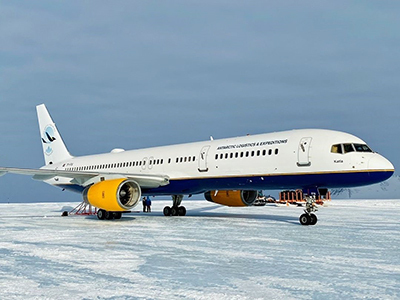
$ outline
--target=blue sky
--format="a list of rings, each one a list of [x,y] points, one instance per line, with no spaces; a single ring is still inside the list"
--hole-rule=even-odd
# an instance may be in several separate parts
[[[107,152],[116,147],[129,149],[209,139],[210,135],[219,138],[299,128],[325,128],[346,131],[361,137],[375,150],[389,158],[397,168],[400,164],[399,151],[400,65],[399,60],[400,38],[400,3],[392,1],[110,1],[2,1],[0,5],[0,136],[0,166],[41,167],[43,160],[35,110],[37,104],[46,103],[72,155]],[[80,200],[80,196],[60,191],[22,176],[8,175],[0,178],[0,201],[41,200],[45,201]]]

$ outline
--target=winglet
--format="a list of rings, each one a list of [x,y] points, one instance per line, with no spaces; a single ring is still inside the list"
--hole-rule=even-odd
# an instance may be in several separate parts
[[[43,147],[43,151],[46,165],[56,163],[72,158],[63,141],[45,105],[41,104],[36,107],[39,125],[41,137],[41,142]]]

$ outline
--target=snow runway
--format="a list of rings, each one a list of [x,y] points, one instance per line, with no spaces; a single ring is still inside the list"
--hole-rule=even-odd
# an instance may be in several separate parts
[[[0,204],[0,282],[3,299],[261,299],[400,299],[400,224],[400,200],[335,200],[327,207],[320,208],[317,214],[319,220],[317,226],[301,226],[297,220],[303,209],[295,207],[263,207],[231,208],[216,206],[205,201],[183,201],[188,211],[186,217],[164,217],[161,209],[166,205],[171,205],[171,201],[153,200],[152,214],[136,213],[125,215],[121,220],[100,221],[95,217],[60,217],[64,206],[75,207],[76,203]]]

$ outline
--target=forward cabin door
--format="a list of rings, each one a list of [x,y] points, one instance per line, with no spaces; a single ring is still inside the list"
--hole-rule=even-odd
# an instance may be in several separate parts
[[[300,166],[309,166],[311,165],[310,156],[310,148],[312,140],[312,138],[310,137],[305,137],[300,140],[298,148],[298,158],[297,165]]]
[[[199,166],[198,171],[201,172],[206,172],[208,171],[208,167],[207,160],[208,154],[210,147],[210,145],[202,147],[202,148],[199,155]]]

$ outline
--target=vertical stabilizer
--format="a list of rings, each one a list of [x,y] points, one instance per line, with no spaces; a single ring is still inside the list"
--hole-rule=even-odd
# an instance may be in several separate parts
[[[46,165],[57,163],[68,159],[72,157],[66,147],[56,127],[56,126],[47,110],[45,105],[41,104],[36,107],[41,137],[41,141],[43,148],[44,156]]]

